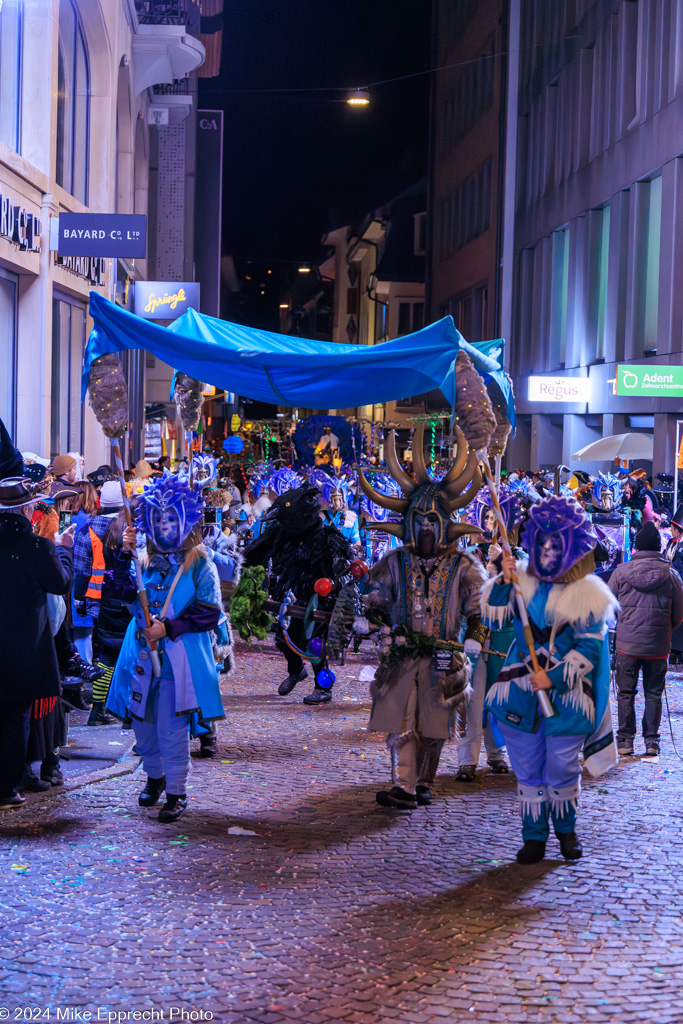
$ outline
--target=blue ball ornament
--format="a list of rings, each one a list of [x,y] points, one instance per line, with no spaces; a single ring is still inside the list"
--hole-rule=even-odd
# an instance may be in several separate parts
[[[316,676],[316,685],[321,688],[326,689],[331,688],[335,681],[335,674],[326,669],[322,669]]]
[[[322,651],[323,643],[322,638],[317,637],[310,640],[308,646],[309,653],[316,657],[319,657]]]

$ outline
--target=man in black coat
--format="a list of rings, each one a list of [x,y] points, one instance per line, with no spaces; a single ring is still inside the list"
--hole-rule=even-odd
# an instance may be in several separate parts
[[[70,531],[63,534],[57,547],[52,541],[35,535],[26,513],[34,501],[22,477],[0,479],[0,621],[3,625],[0,644],[0,810],[19,806],[27,799],[16,791],[24,770],[32,704],[36,699],[60,696],[59,672],[48,612],[47,594],[67,595],[73,576]]]

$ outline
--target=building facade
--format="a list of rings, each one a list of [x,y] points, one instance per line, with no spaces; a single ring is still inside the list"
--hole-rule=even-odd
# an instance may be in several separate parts
[[[82,452],[90,469],[110,459],[107,445],[87,402],[82,404],[80,382],[83,350],[89,329],[88,296],[92,288],[112,299],[127,295],[130,281],[149,276],[148,260],[128,261],[80,257],[60,258],[50,243],[60,212],[148,213],[150,182],[150,107],[155,106],[154,86],[185,76],[203,60],[204,46],[181,25],[160,22],[153,0],[7,0],[0,7],[0,194],[0,413],[21,449],[47,457],[68,451]],[[127,365],[132,409],[144,402],[143,356]],[[175,8],[191,8],[193,0],[175,0]]]
[[[614,395],[618,364],[645,364],[658,373],[683,362],[683,73],[683,2],[677,0],[527,0],[520,5],[520,37],[509,42],[520,51],[515,235],[514,326],[509,349],[520,423],[510,456],[512,464],[537,468],[570,463],[573,452],[599,437],[634,429],[654,436],[653,473],[673,472],[676,423],[682,417],[683,403],[675,399]],[[588,400],[577,404],[528,401],[528,376],[588,377]],[[606,468],[605,464],[585,464],[589,471]]]
[[[503,151],[501,105],[504,101],[506,5],[502,0],[435,0],[433,10],[435,66],[441,69],[433,76],[431,102],[432,129],[430,151],[427,298],[430,321],[451,313],[459,330],[468,341],[474,342],[498,336],[500,245],[499,193]]]

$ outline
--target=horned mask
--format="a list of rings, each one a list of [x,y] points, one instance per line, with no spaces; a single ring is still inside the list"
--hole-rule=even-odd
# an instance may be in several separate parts
[[[424,456],[424,424],[415,429],[412,446],[414,479],[400,466],[396,452],[396,436],[394,430],[390,433],[385,446],[385,456],[388,470],[402,490],[402,497],[391,496],[375,490],[359,470],[359,482],[364,493],[373,503],[403,516],[403,523],[367,523],[367,529],[376,529],[397,536],[407,545],[414,546],[423,557],[432,557],[447,551],[462,535],[480,533],[480,528],[470,523],[455,523],[451,518],[452,513],[467,506],[474,498],[482,484],[476,452],[470,449],[461,430],[456,427],[456,457],[453,465],[441,481],[434,480],[427,469]]]

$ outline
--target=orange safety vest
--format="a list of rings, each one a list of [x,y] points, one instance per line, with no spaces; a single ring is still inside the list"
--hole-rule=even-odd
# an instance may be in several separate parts
[[[89,531],[92,549],[92,571],[85,597],[97,600],[101,599],[105,568],[103,545],[102,541],[90,526]]]

